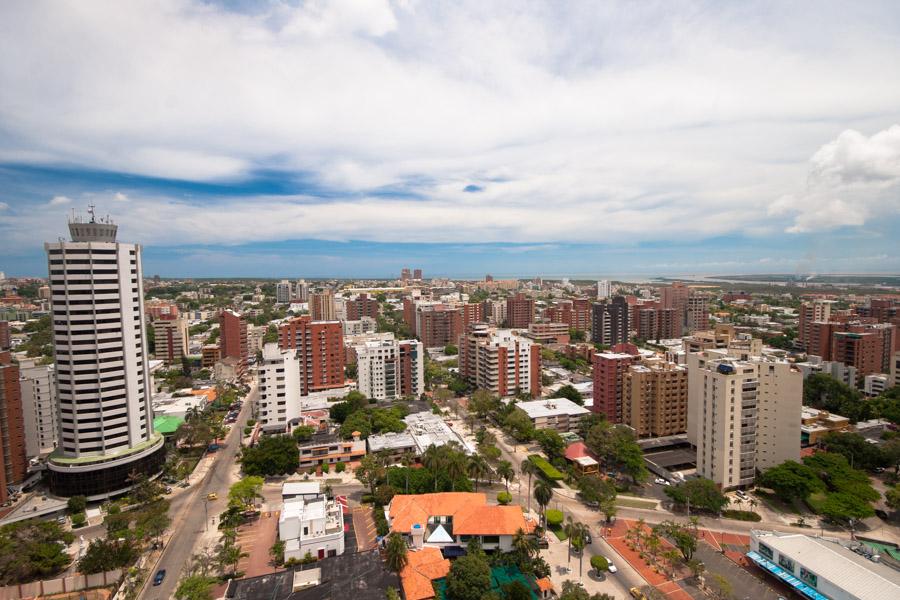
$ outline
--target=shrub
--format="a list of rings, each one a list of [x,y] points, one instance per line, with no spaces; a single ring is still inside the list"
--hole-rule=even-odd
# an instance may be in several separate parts
[[[84,512],[79,512],[71,516],[71,522],[73,528],[79,528],[85,525],[87,520]]]
[[[85,496],[79,496],[73,496],[69,498],[67,504],[67,508],[70,514],[83,513],[86,509],[86,500]]]
[[[723,517],[737,520],[758,522],[762,520],[762,517],[757,513],[749,511],[739,510],[724,510],[722,513]]]
[[[596,555],[591,557],[590,562],[591,566],[599,573],[608,570],[608,562],[604,556],[600,555]]]
[[[511,503],[512,497],[510,493],[502,491],[497,494],[497,500],[499,504],[503,505],[507,505]]]
[[[538,468],[542,475],[549,480],[554,481],[558,481],[564,479],[564,474],[554,467],[544,458],[538,455],[530,455],[528,458],[533,465]]]
[[[253,429],[252,427],[248,426],[247,426],[243,428],[243,435],[246,436],[250,435],[252,433]]]
[[[321,469],[322,473],[326,474],[329,473],[330,467],[329,468],[329,464],[326,463],[322,465],[321,464]]]
[[[373,509],[373,516],[376,526],[376,531],[379,536],[386,536],[389,532],[389,527],[384,512],[383,507],[379,506],[375,506]]]
[[[546,512],[546,521],[548,526],[553,527],[558,526],[563,523],[564,517],[563,512],[559,510],[553,509],[548,509]]]
[[[253,426],[257,423],[256,419],[248,419],[247,424],[249,426]]]
[[[335,465],[335,469],[336,473],[343,473],[346,469],[346,463],[340,462]]]

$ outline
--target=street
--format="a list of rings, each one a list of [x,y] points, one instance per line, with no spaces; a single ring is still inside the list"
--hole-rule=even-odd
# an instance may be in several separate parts
[[[173,597],[183,570],[188,564],[197,543],[208,530],[217,526],[209,521],[227,507],[227,494],[232,481],[229,473],[235,466],[235,459],[240,447],[242,431],[247,422],[257,395],[255,384],[244,399],[240,413],[225,440],[224,445],[217,452],[211,467],[200,482],[194,484],[191,488],[173,498],[170,513],[172,520],[170,527],[171,535],[164,548],[158,564],[150,570],[139,598],[153,600],[167,600]],[[166,577],[160,586],[153,586],[151,580],[159,569],[166,569]],[[215,493],[219,496],[215,501],[207,502],[206,498],[209,493]]]

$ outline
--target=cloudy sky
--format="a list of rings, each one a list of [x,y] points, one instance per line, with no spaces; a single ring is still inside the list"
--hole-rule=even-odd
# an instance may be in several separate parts
[[[228,1],[174,0],[8,0],[0,4],[0,269],[10,275],[46,274],[42,243],[65,234],[66,216],[93,203],[120,224],[120,239],[145,244],[145,271],[166,276],[387,276],[417,265],[428,275],[582,275],[851,272],[900,272],[900,3],[842,2],[442,2],[431,0]]]

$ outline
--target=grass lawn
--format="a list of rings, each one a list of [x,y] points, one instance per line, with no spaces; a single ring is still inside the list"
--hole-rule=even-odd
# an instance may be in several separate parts
[[[631,497],[619,495],[616,498],[615,503],[617,506],[621,506],[635,508],[653,509],[657,507],[657,503],[653,501],[640,499],[635,497]]]
[[[550,527],[550,529],[558,539],[560,541],[567,541],[568,537],[564,529],[560,526],[556,526],[554,527]]]

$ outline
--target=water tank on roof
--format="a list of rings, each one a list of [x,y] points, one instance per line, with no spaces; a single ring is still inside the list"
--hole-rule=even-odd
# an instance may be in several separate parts
[[[719,364],[717,368],[717,372],[723,374],[731,374],[735,373],[735,369],[733,365],[724,363],[723,364]]]

